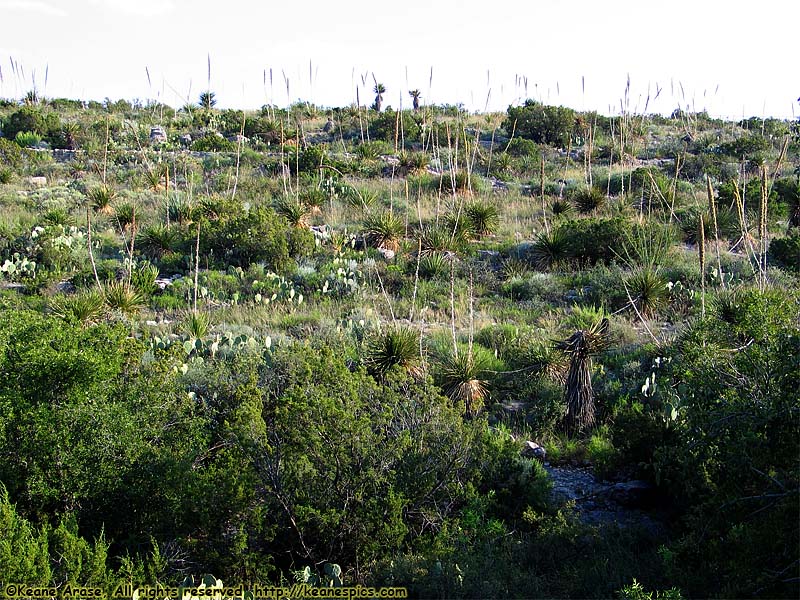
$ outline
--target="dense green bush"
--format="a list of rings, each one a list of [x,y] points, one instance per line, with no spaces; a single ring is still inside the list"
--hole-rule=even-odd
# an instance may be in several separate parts
[[[372,139],[381,140],[394,144],[396,139],[399,145],[405,140],[406,143],[419,141],[421,131],[420,124],[417,117],[407,111],[400,112],[400,116],[398,119],[398,111],[386,110],[373,118],[369,125],[369,134]]]
[[[264,262],[272,271],[281,272],[290,271],[295,259],[309,254],[314,249],[314,239],[309,230],[303,228],[291,227],[271,209],[260,206],[246,210],[240,202],[224,201],[214,209],[216,218],[208,220],[206,226],[201,229],[200,253],[212,263],[223,267],[232,266],[248,267],[251,263]],[[187,255],[193,243],[193,231],[188,231],[185,243]]]
[[[673,385],[665,391],[664,401],[672,408],[677,440],[656,450],[656,476],[684,511],[682,537],[670,550],[670,575],[681,581],[693,596],[743,597],[759,592],[769,596],[792,597],[798,594],[798,580],[785,575],[797,563],[800,544],[796,513],[799,497],[800,418],[797,401],[797,374],[800,370],[800,340],[798,298],[790,292],[775,290],[740,290],[717,303],[713,314],[692,324],[676,343],[668,370]]]
[[[507,117],[502,126],[510,136],[513,133],[541,144],[563,147],[568,147],[575,125],[575,112],[571,109],[560,106],[550,106],[528,99],[521,107],[510,106],[507,111]]]
[[[794,229],[785,237],[774,238],[769,244],[768,257],[771,261],[785,269],[796,272],[800,272],[800,230]]]
[[[624,240],[629,239],[633,231],[634,227],[632,223],[621,217],[612,218],[590,218],[566,221],[557,225],[556,232],[566,238],[564,244],[568,251],[570,259],[580,263],[592,265],[601,262],[610,262],[616,259],[623,251]]]

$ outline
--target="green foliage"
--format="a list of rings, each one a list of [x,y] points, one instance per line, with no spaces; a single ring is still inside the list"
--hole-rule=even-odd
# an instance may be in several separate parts
[[[475,201],[467,204],[464,209],[464,213],[468,221],[470,231],[476,236],[481,237],[495,234],[499,225],[499,214],[496,206],[490,203],[481,201]]]
[[[394,366],[417,377],[422,373],[420,349],[420,336],[418,331],[404,326],[394,326],[384,332],[374,335],[365,345],[363,361],[370,373],[379,378],[384,378]]]
[[[41,141],[41,137],[36,133],[29,131],[20,131],[15,136],[14,140],[16,144],[23,148],[36,148]]]
[[[220,134],[216,132],[211,132],[193,141],[191,145],[191,150],[199,152],[236,152],[237,147],[235,143],[228,140]]]
[[[396,139],[399,145],[404,140],[407,142],[414,142],[419,141],[421,131],[420,124],[413,114],[406,111],[400,112],[398,117],[398,111],[387,110],[378,115],[370,121],[369,128],[370,138],[376,140],[382,140],[391,144],[393,147]]]
[[[572,199],[580,213],[593,213],[601,209],[606,205],[607,199],[604,193],[596,187],[584,188],[577,191],[573,194]]]
[[[567,148],[575,126],[575,114],[573,110],[565,107],[548,106],[529,99],[521,107],[510,106],[507,111],[507,118],[503,123],[503,127],[509,135],[513,132],[518,135],[538,143]]]
[[[771,240],[769,245],[768,256],[771,261],[785,269],[796,272],[800,272],[800,229],[794,228],[786,237],[775,238]]]
[[[593,265],[599,262],[609,262],[615,259],[622,250],[623,242],[632,234],[633,224],[620,217],[613,218],[592,218],[566,221],[557,225],[552,235],[562,236],[559,240],[559,247],[567,246],[569,258],[580,263]]]
[[[272,210],[260,206],[246,210],[239,201],[226,201],[220,202],[215,211],[217,218],[208,221],[201,230],[200,253],[215,264],[246,268],[252,263],[263,262],[270,270],[281,272],[288,270],[294,263],[293,259],[308,255],[314,247],[313,235],[307,229],[287,227],[287,223]],[[191,245],[191,237],[186,241]]]
[[[798,560],[798,528],[786,526],[795,516],[798,499],[798,457],[800,453],[796,392],[800,352],[797,299],[791,292],[750,290],[740,290],[730,299],[728,321],[711,317],[695,322],[680,337],[671,358],[670,377],[677,384],[668,400],[677,408],[676,442],[659,448],[656,457],[657,476],[685,510],[683,535],[673,548],[672,574],[692,596],[715,594],[723,597],[752,595],[757,589],[770,596],[790,597],[797,594],[797,582],[783,575],[783,570]]]
[[[476,346],[455,351],[451,348],[445,351],[440,351],[436,358],[435,371],[437,384],[441,386],[444,394],[459,406],[463,406],[463,410],[470,415],[475,415],[482,410],[489,395],[488,376],[487,369],[493,366],[491,356],[483,349]]]
[[[388,211],[381,211],[375,214],[372,214],[366,217],[363,222],[363,234],[368,243],[374,247],[378,248],[382,248],[396,252],[399,248],[400,241],[404,235],[405,227],[401,218]]]

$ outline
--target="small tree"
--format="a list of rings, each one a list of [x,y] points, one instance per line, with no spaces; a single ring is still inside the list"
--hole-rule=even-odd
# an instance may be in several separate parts
[[[557,347],[566,353],[571,358],[565,386],[565,397],[567,405],[566,422],[566,428],[569,434],[579,433],[593,426],[595,422],[595,409],[591,377],[591,357],[607,348],[609,344],[609,337],[608,333],[609,323],[608,318],[604,318],[587,330],[578,330],[565,340],[558,343]]]
[[[376,83],[373,91],[376,95],[374,102],[373,107],[377,112],[380,112],[382,107],[383,95],[386,91],[385,85],[380,83]]]
[[[215,92],[207,91],[200,94],[199,101],[199,106],[207,110],[211,110],[217,103]]]
[[[411,96],[413,104],[413,109],[416,113],[420,108],[420,103],[421,93],[419,89],[409,90],[409,95]]]

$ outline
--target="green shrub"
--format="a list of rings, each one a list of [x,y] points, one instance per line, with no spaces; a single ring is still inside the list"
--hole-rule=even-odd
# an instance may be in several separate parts
[[[800,272],[800,229],[795,228],[789,232],[788,236],[772,239],[769,245],[768,256],[769,260],[781,267],[789,271]]]
[[[622,251],[623,241],[631,236],[633,229],[633,224],[622,217],[612,218],[591,218],[565,221],[557,226],[552,234],[566,238],[560,243],[568,248],[569,258],[584,264],[592,265],[601,262],[610,262],[616,259]]]
[[[534,141],[520,137],[514,137],[508,144],[506,151],[509,155],[516,157],[526,157],[538,160],[541,156],[541,151],[539,145]]]
[[[235,152],[237,148],[235,143],[228,140],[221,135],[215,132],[207,134],[200,138],[192,142],[191,147],[192,151],[205,152]]]
[[[575,112],[571,109],[560,106],[548,106],[529,99],[522,106],[518,107],[510,106],[507,111],[507,117],[502,126],[510,136],[513,130],[514,134],[529,139],[541,144],[563,147],[567,147],[575,127]]]

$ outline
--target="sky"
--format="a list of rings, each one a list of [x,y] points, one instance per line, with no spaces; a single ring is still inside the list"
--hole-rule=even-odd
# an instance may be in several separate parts
[[[613,115],[625,111],[669,114],[677,107],[732,119],[752,116],[792,118],[800,114],[800,79],[797,75],[797,39],[793,32],[800,16],[800,1],[764,0],[748,3],[700,0],[482,0],[323,1],[215,0],[0,0],[0,97],[19,98],[34,87],[47,98],[154,100],[178,107],[197,100],[202,91],[214,91],[220,108],[257,108],[265,104],[285,105],[301,100],[329,107],[372,103],[375,81],[385,85],[384,106],[410,107],[409,90],[420,89],[424,104],[460,104],[472,111],[501,111],[528,98]]]

